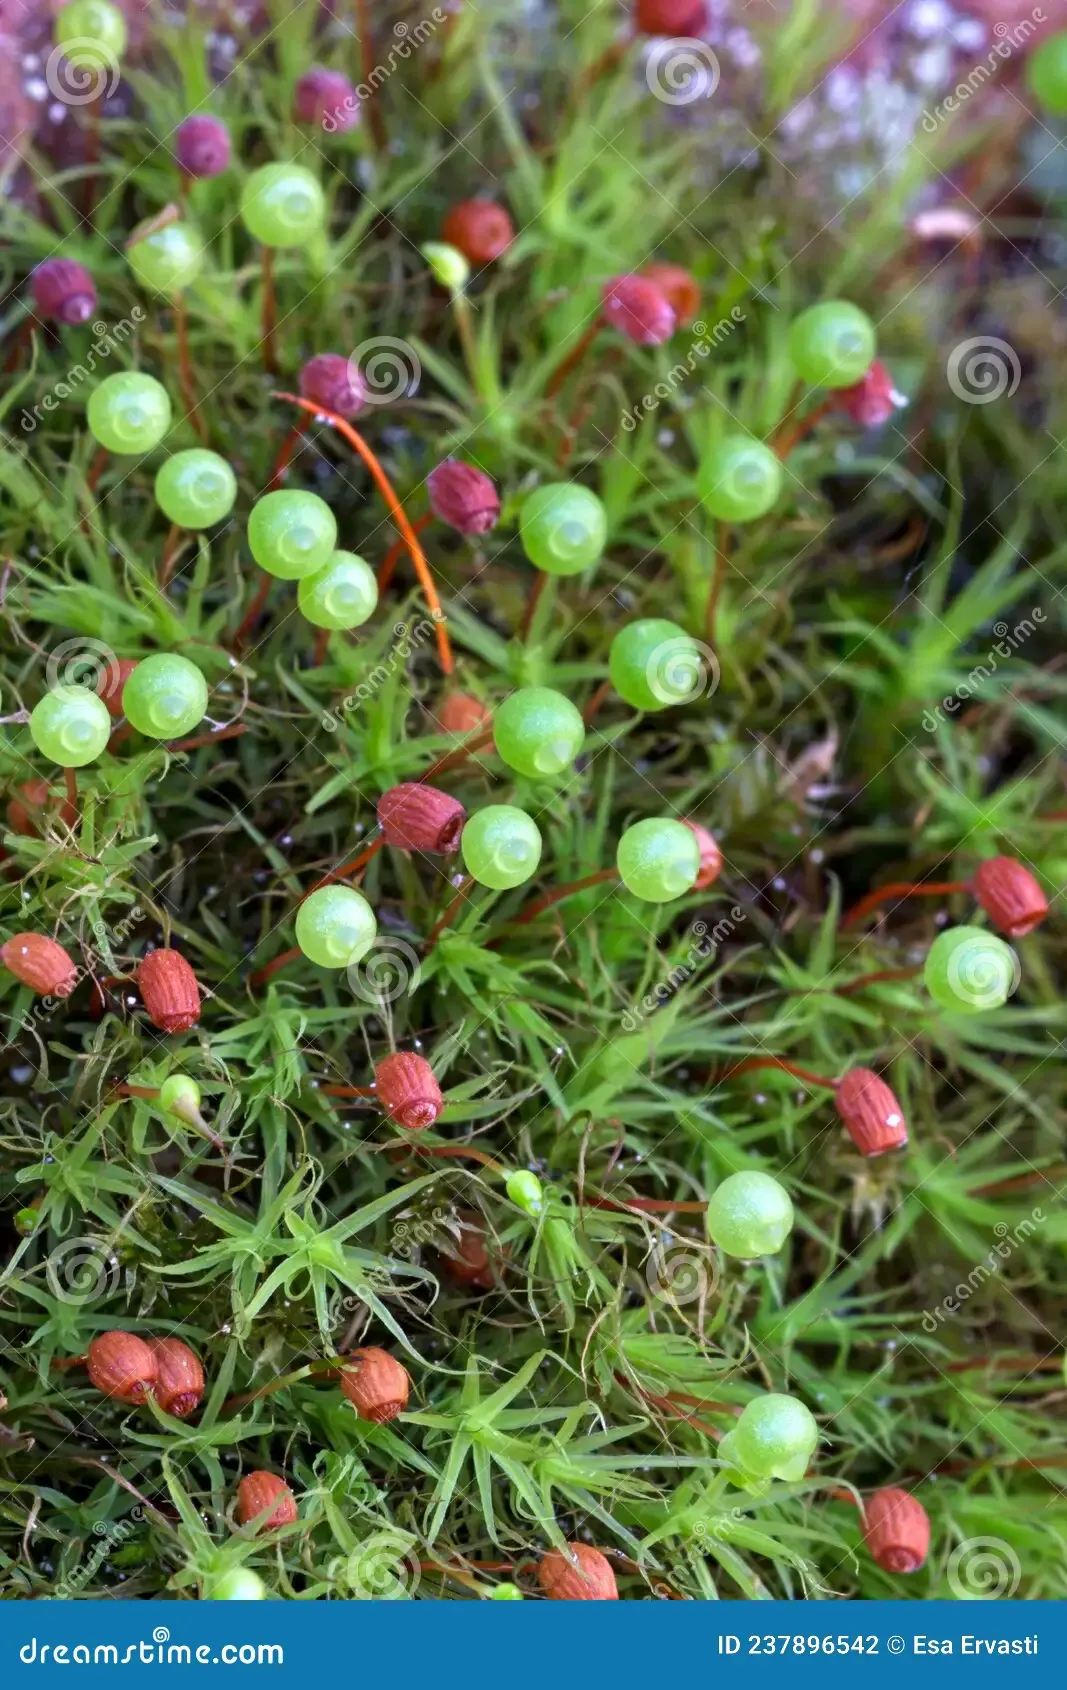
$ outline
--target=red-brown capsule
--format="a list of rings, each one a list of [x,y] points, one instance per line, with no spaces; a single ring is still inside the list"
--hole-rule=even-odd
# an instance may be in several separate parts
[[[119,719],[123,716],[122,701],[122,690],[129,677],[139,664],[137,659],[118,659],[103,670],[97,680],[96,691],[106,705],[113,719]]]
[[[579,1543],[567,1544],[567,1554],[556,1550],[548,1551],[539,1564],[538,1577],[548,1600],[618,1600],[618,1593],[614,1572],[606,1557],[597,1548]]]
[[[684,824],[696,837],[700,853],[700,866],[698,876],[693,885],[693,890],[705,889],[714,883],[721,872],[723,861],[721,850],[713,835],[701,825],[684,818]]]
[[[637,0],[635,19],[637,30],[652,36],[699,37],[706,26],[707,18],[706,0]]]
[[[29,280],[36,313],[43,319],[74,325],[84,323],[92,316],[97,304],[97,291],[91,275],[79,262],[61,258],[52,258],[44,261],[35,268]]]
[[[500,499],[492,479],[479,468],[449,457],[431,471],[426,482],[431,507],[438,518],[467,536],[479,536],[491,530],[496,524],[500,511]]]
[[[78,972],[76,964],[60,944],[49,936],[36,933],[16,934],[0,946],[0,962],[22,983],[40,995],[63,998],[69,996],[77,982]]]
[[[924,1507],[915,1497],[900,1489],[889,1487],[876,1491],[868,1500],[863,1509],[863,1527],[866,1544],[875,1562],[886,1571],[898,1574],[910,1574],[922,1568],[928,1553],[930,1538],[930,1520]]]
[[[888,1085],[871,1070],[863,1067],[854,1067],[846,1072],[836,1087],[835,1103],[838,1113],[852,1140],[865,1156],[874,1157],[906,1145],[908,1141],[907,1125],[900,1103]]]
[[[183,1342],[174,1338],[148,1340],[157,1365],[157,1379],[155,1395],[160,1407],[173,1416],[180,1419],[187,1417],[199,1404],[203,1395],[205,1381],[202,1364],[194,1352]]]
[[[465,806],[442,790],[420,783],[402,783],[382,794],[377,807],[378,822],[389,844],[405,849],[449,855],[458,849],[466,815]]]
[[[375,1087],[378,1101],[390,1119],[405,1130],[420,1130],[432,1126],[444,1107],[442,1093],[428,1061],[417,1053],[399,1052],[386,1057],[375,1066]]]
[[[652,262],[642,268],[640,275],[658,288],[675,312],[678,326],[685,327],[695,319],[700,309],[701,297],[699,285],[691,272],[681,266],[665,262]]]
[[[43,779],[35,778],[21,784],[9,801],[6,810],[6,819],[11,832],[28,837],[40,836],[42,812],[49,798],[50,788],[49,782]]]
[[[882,426],[896,410],[908,402],[895,387],[891,376],[883,363],[875,359],[858,383],[846,388],[834,390],[832,400],[835,407],[845,411],[858,426],[869,429]]]
[[[455,692],[445,696],[437,706],[435,719],[441,731],[459,736],[465,736],[488,725],[491,719],[491,710],[471,694]]]
[[[354,417],[362,410],[366,399],[366,390],[354,361],[336,353],[323,353],[313,357],[304,364],[299,374],[299,388],[301,396],[347,419]]]
[[[257,1532],[262,1533],[297,1520],[297,1504],[292,1491],[285,1481],[277,1475],[265,1470],[257,1470],[246,1475],[238,1484],[236,1502],[236,1516],[240,1524],[245,1525],[258,1522]],[[274,1504],[269,1515],[264,1512]]]
[[[385,1424],[401,1414],[407,1405],[410,1389],[410,1380],[406,1369],[388,1353],[372,1346],[356,1350],[342,1365],[340,1382],[343,1393],[355,1407],[360,1417],[376,1424]]]
[[[111,1331],[98,1336],[90,1343],[87,1356],[87,1367],[90,1379],[95,1388],[107,1397],[138,1405],[154,1392],[158,1377],[158,1366],[155,1354],[148,1343],[136,1335],[121,1331]]]
[[[298,79],[294,88],[293,121],[307,125],[319,125],[330,134],[346,133],[359,123],[361,114],[359,96],[349,80],[342,72],[322,67],[314,67]]]
[[[676,314],[665,296],[654,283],[641,276],[630,275],[613,278],[602,290],[602,318],[605,323],[639,345],[659,345],[669,339],[676,327]]]
[[[496,1282],[494,1264],[487,1249],[486,1235],[481,1217],[473,1212],[464,1212],[458,1216],[458,1236],[450,1232],[448,1245],[440,1251],[448,1273],[455,1282],[484,1290],[492,1289]]]
[[[458,203],[447,213],[442,226],[442,240],[458,249],[474,265],[488,264],[501,256],[513,241],[515,230],[507,208],[489,199],[472,198]]]
[[[200,1017],[199,987],[194,973],[188,962],[175,950],[159,948],[150,952],[143,958],[136,971],[136,981],[146,1011],[154,1026],[169,1034],[186,1031],[198,1022]]]
[[[996,857],[982,863],[973,876],[972,889],[978,902],[998,930],[1013,938],[1023,937],[1039,925],[1048,914],[1048,902],[1037,880],[1018,860],[1007,857]]]

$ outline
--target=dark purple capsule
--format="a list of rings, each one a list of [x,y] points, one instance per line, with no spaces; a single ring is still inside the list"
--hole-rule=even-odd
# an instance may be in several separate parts
[[[345,418],[351,418],[359,413],[365,401],[365,390],[357,368],[353,361],[339,354],[324,353],[314,356],[301,369],[299,383],[301,396]]]
[[[187,117],[176,130],[174,154],[179,167],[187,176],[198,179],[213,178],[227,170],[231,160],[231,142],[228,127],[219,119],[207,113]]]
[[[360,100],[352,84],[342,72],[315,66],[299,78],[294,89],[293,113],[294,121],[307,125],[319,125],[330,134],[345,133],[360,122]]]
[[[81,264],[69,259],[55,258],[43,261],[33,272],[30,281],[32,295],[37,314],[43,319],[74,325],[86,322],[93,314],[97,305],[97,291],[91,275]]]

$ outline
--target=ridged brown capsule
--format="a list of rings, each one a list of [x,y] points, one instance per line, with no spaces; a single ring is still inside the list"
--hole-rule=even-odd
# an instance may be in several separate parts
[[[700,852],[700,868],[692,890],[705,889],[714,883],[721,872],[723,861],[721,850],[713,835],[701,825],[685,819],[684,824],[696,837]]]
[[[154,1026],[169,1034],[186,1031],[198,1022],[200,1017],[199,989],[194,972],[186,959],[174,950],[161,948],[150,952],[143,958],[136,971],[136,981],[146,1011]]]
[[[0,946],[0,962],[23,984],[42,996],[65,998],[69,996],[77,982],[78,968],[63,946],[49,936],[37,933],[16,934]]]
[[[572,1543],[567,1545],[567,1554],[553,1549],[543,1557],[538,1568],[538,1577],[548,1600],[618,1600],[618,1593],[614,1572],[606,1557],[597,1549],[588,1545]]]
[[[183,1342],[175,1338],[149,1339],[149,1346],[155,1358],[157,1367],[156,1400],[164,1411],[179,1419],[187,1417],[199,1404],[203,1395],[205,1379],[202,1364],[194,1352]]]
[[[1037,880],[1018,860],[1007,857],[997,857],[981,863],[972,879],[972,889],[979,904],[999,931],[1013,938],[1023,937],[1039,925],[1048,914],[1048,902]]]
[[[910,1574],[922,1568],[928,1553],[930,1538],[930,1522],[925,1508],[915,1497],[900,1489],[888,1487],[876,1491],[868,1500],[863,1509],[863,1527],[866,1544],[875,1562],[886,1571],[898,1574]]]
[[[49,798],[50,788],[48,781],[37,777],[18,785],[6,808],[6,819],[11,832],[27,837],[36,837],[40,835],[41,813]]]
[[[440,1251],[450,1278],[458,1283],[484,1290],[492,1289],[496,1282],[494,1264],[488,1252],[484,1227],[481,1216],[469,1211],[458,1215],[458,1236],[450,1232],[448,1244]]]
[[[426,485],[431,507],[438,518],[468,537],[479,536],[491,530],[497,522],[500,511],[500,499],[495,484],[487,474],[475,466],[449,457],[436,466],[427,477]]]
[[[435,787],[417,783],[401,783],[382,794],[377,807],[377,819],[388,843],[405,849],[449,855],[458,849],[466,814],[464,806],[455,798]]]
[[[129,1332],[112,1331],[101,1334],[90,1342],[87,1357],[87,1368],[90,1379],[95,1388],[107,1397],[131,1404],[140,1404],[153,1393],[158,1379],[158,1365],[156,1357],[148,1342]]]
[[[442,1093],[428,1061],[417,1053],[399,1052],[385,1057],[375,1067],[375,1088],[377,1100],[388,1117],[406,1131],[426,1129],[435,1122],[444,1106]]]
[[[688,326],[696,317],[700,309],[701,297],[699,285],[691,272],[681,266],[665,262],[652,262],[642,268],[640,275],[658,288],[673,309],[679,327]]]
[[[858,426],[869,429],[882,426],[896,410],[907,403],[905,397],[897,390],[885,365],[876,359],[858,383],[846,388],[834,390],[832,397],[835,408],[845,411]]]
[[[871,1070],[863,1067],[853,1067],[842,1078],[835,1089],[835,1103],[838,1113],[852,1140],[865,1156],[874,1157],[906,1145],[908,1141],[907,1125],[900,1103],[888,1085]]]
[[[602,317],[604,322],[638,345],[648,346],[662,344],[672,336],[676,326],[675,312],[665,296],[656,285],[642,276],[629,275],[614,278],[602,289]]]
[[[342,1363],[340,1383],[343,1393],[354,1406],[361,1418],[377,1424],[385,1424],[401,1414],[407,1405],[410,1389],[410,1379],[405,1368],[384,1350],[372,1346],[356,1350]]]
[[[456,248],[474,265],[485,265],[500,257],[513,241],[515,233],[510,215],[505,207],[492,200],[473,198],[458,203],[447,213],[442,226],[442,240]]]
[[[489,708],[472,695],[460,691],[445,695],[436,708],[435,719],[442,732],[463,736],[488,725],[492,716]]]
[[[98,678],[96,690],[106,705],[113,719],[119,719],[123,716],[122,699],[122,690],[131,673],[137,668],[139,660],[126,658],[117,660],[106,667]]]
[[[236,1515],[240,1525],[252,1524],[274,1503],[273,1509],[258,1523],[257,1532],[262,1533],[297,1520],[297,1504],[292,1491],[285,1481],[277,1475],[265,1470],[257,1470],[246,1475],[237,1486]]]

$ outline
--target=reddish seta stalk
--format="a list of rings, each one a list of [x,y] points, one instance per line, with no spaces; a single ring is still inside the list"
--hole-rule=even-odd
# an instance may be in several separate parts
[[[821,1087],[831,1091],[836,1091],[837,1082],[786,1060],[772,1055],[761,1055],[748,1058],[728,1069],[718,1077],[718,1083],[722,1083],[743,1073],[761,1069],[771,1069],[787,1073],[809,1084]]]
[[[383,595],[391,583],[396,567],[406,548],[406,542],[402,536],[391,544],[379,569],[377,580],[379,596]],[[412,529],[417,534],[421,534],[429,525],[432,519],[431,513],[426,513],[412,523]]]
[[[858,924],[869,912],[890,899],[903,899],[915,896],[944,896],[970,890],[969,883],[960,881],[918,883],[906,882],[890,883],[876,889],[862,898],[842,917],[839,930],[844,931]]]

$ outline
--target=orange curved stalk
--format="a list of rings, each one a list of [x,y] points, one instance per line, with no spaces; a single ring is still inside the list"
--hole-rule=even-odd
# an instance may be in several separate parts
[[[408,550],[425,594],[429,608],[435,620],[437,643],[442,670],[447,675],[453,672],[453,657],[444,613],[429,566],[414,529],[385,471],[374,452],[358,432],[345,418],[315,402],[287,392],[276,392],[273,396],[296,405],[311,415],[324,417],[349,443],[365,463],[388,506]]]

